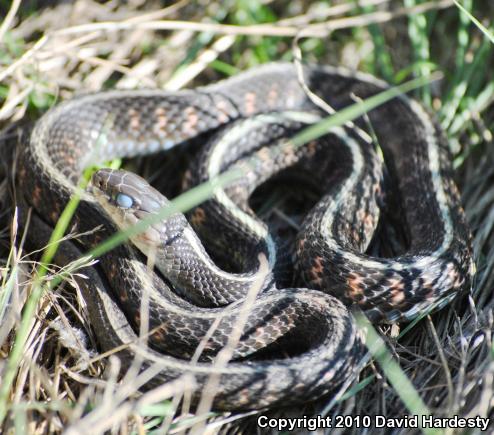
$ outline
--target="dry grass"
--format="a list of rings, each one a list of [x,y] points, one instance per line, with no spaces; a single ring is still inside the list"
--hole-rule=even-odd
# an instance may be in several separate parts
[[[494,369],[492,343],[494,291],[494,159],[492,149],[494,82],[492,73],[479,76],[471,67],[476,62],[493,67],[491,46],[483,41],[483,35],[465,18],[460,19],[452,1],[409,2],[378,0],[361,1],[360,11],[344,0],[333,6],[303,0],[291,2],[278,1],[250,2],[180,2],[164,9],[141,1],[97,3],[90,0],[28,9],[25,5],[0,3],[0,10],[5,19],[0,28],[0,124],[4,129],[0,140],[5,150],[16,133],[12,125],[21,119],[34,119],[56,102],[80,93],[111,87],[122,88],[155,87],[174,89],[207,82],[267,60],[290,59],[292,36],[303,36],[299,44],[305,59],[322,63],[343,64],[397,80],[425,68],[443,70],[446,78],[440,86],[430,88],[430,102],[448,129],[458,168],[457,176],[472,231],[478,272],[472,292],[445,309],[404,330],[396,326],[379,328],[388,348],[429,409],[437,415],[492,416]],[[187,405],[178,413],[180,399],[198,387],[190,377],[182,378],[142,395],[137,389],[152,372],[117,380],[119,360],[99,357],[76,279],[70,279],[54,292],[45,293],[38,305],[8,399],[8,417],[3,424],[4,433],[101,433],[107,429],[117,433],[142,433],[153,430],[174,433],[194,427],[195,433],[212,433],[224,429],[226,424],[253,434],[256,415],[211,414],[209,397],[196,415],[189,412]],[[6,150],[1,184],[2,254],[0,305],[0,377],[5,367],[36,265],[23,249],[23,235],[17,227],[11,181],[6,174],[12,163]],[[307,405],[303,414],[387,415],[400,417],[409,413],[379,365],[371,362],[360,375],[360,382],[329,408],[328,401]],[[427,15],[428,20],[436,19],[434,28],[424,29],[420,18],[411,23],[406,17],[411,11],[418,13],[440,8],[446,10]],[[487,4],[475,12],[483,25],[494,10]],[[272,415],[301,415],[300,410],[272,411]],[[48,269],[48,278],[60,272],[55,265]]]

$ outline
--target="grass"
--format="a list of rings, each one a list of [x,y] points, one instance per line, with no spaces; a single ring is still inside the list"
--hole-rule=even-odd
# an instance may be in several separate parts
[[[337,401],[306,406],[306,413],[354,414],[400,416],[408,412],[430,412],[440,415],[491,415],[492,371],[491,319],[494,254],[492,199],[492,159],[489,152],[493,119],[494,81],[485,65],[492,62],[492,26],[485,17],[493,16],[489,4],[474,10],[472,1],[464,1],[439,12],[434,10],[414,15],[382,18],[389,2],[363,1],[358,7],[347,1],[331,7],[313,2],[231,2],[212,3],[206,11],[180,5],[164,11],[136,10],[120,4],[115,10],[107,6],[71,18],[73,26],[56,30],[57,21],[49,18],[64,13],[62,8],[23,11],[20,22],[13,18],[2,28],[3,38],[0,42],[0,99],[0,122],[5,126],[27,115],[35,117],[57,100],[68,98],[80,88],[162,86],[179,87],[208,81],[267,61],[293,58],[290,36],[300,23],[309,36],[299,43],[305,59],[322,63],[348,63],[379,75],[396,84],[417,75],[414,85],[423,84],[424,76],[435,70],[444,73],[443,81],[421,88],[417,96],[436,113],[450,140],[468,219],[473,230],[478,273],[471,297],[462,297],[463,307],[454,304],[432,317],[412,324],[400,333],[396,328],[379,327],[369,342],[381,343],[373,361],[362,373],[361,380]],[[53,290],[64,278],[76,286],[72,278],[53,271],[50,252],[42,258],[40,267],[32,268],[22,249],[21,236],[15,229],[16,220],[9,214],[8,179],[3,180],[4,221],[14,224],[12,236],[4,235],[5,257],[0,308],[0,372],[0,416],[9,415],[3,426],[6,433],[59,432],[66,426],[75,431],[90,427],[96,432],[113,427],[115,432],[180,431],[185,427],[220,428],[223,422],[248,427],[255,416],[191,415],[178,413],[176,400],[165,395],[179,387],[173,385],[161,396],[141,395],[110,376],[97,385],[92,380],[100,377],[105,363],[97,359],[84,370],[76,370],[77,355],[58,339],[48,319],[61,319],[69,330],[90,329],[79,300],[67,291],[41,293],[44,285]],[[211,185],[183,195],[175,206],[182,210],[201,202],[211,191]],[[357,115],[341,112],[326,122],[342,122]],[[401,6],[413,9],[423,7],[423,1],[405,0]],[[95,19],[106,22],[105,31],[90,22]],[[78,319],[75,329],[63,319]],[[33,291],[24,306],[28,284]],[[310,140],[309,131],[295,141]],[[113,415],[112,426],[105,426],[108,416]],[[144,15],[142,20],[119,20]],[[22,321],[11,312],[19,313],[22,305]],[[127,235],[115,236],[120,243]],[[52,239],[60,239],[65,229]],[[51,281],[44,280],[47,271]]]

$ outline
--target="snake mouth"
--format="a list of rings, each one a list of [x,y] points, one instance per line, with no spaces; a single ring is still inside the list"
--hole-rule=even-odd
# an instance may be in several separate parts
[[[124,223],[122,217],[117,208],[112,205],[111,200],[111,193],[106,189],[106,185],[105,181],[97,171],[93,175],[90,180],[85,190],[94,197],[95,202],[99,204],[105,211],[109,215],[111,219],[117,223],[118,227],[122,228]]]
[[[113,169],[103,168],[95,171],[92,175],[89,181],[87,188],[90,192],[98,191],[101,193],[107,193],[109,189],[109,185],[111,174],[113,173]]]
[[[100,189],[98,188],[90,181],[88,185],[86,187],[86,192],[94,196],[98,195],[102,193]]]
[[[92,195],[96,198],[105,197],[109,201],[110,197],[106,190],[106,183],[101,174],[100,170],[96,170],[91,176],[86,187],[86,192]]]
[[[86,188],[86,191],[95,198],[97,202],[103,205],[102,202],[104,201],[109,204],[110,199],[110,195],[103,190],[95,184],[94,184],[92,178]]]

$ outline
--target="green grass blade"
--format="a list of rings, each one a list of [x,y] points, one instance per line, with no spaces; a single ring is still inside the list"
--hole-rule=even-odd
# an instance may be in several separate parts
[[[478,91],[477,84],[486,82],[484,78],[486,71],[482,66],[491,51],[492,46],[486,38],[480,47],[475,52],[475,57],[472,62],[464,67],[462,75],[458,79],[453,86],[451,91],[446,100],[441,111],[441,115],[443,119],[441,123],[443,128],[448,131],[455,119],[455,116],[464,104],[465,98],[468,94],[473,96]]]
[[[427,19],[425,14],[414,14],[409,17],[409,24],[408,29],[411,42],[414,49],[414,53],[417,61],[429,61],[430,57],[429,39],[427,29]],[[417,69],[416,74],[418,77],[431,75],[431,71],[428,66],[427,62],[416,64],[420,66]],[[431,92],[429,87],[425,86],[422,90],[422,99],[429,107],[431,104]],[[416,0],[404,0],[404,5],[408,8],[413,8],[420,3]]]
[[[368,30],[372,38],[372,41],[375,49],[373,55],[373,61],[377,68],[373,68],[387,81],[392,83],[394,74],[393,64],[383,33],[379,24],[373,24],[368,25]],[[359,8],[362,12],[367,13],[376,12],[378,9],[374,6],[364,6]]]
[[[456,79],[461,78],[465,64],[465,57],[467,50],[470,38],[469,37],[469,27],[470,21],[465,14],[460,13],[459,15],[460,23],[457,36],[458,44],[455,61],[456,65]],[[473,0],[464,0],[464,7],[467,11],[471,11],[473,7]]]
[[[372,375],[368,376],[362,380],[357,384],[351,388],[350,388],[343,394],[339,400],[339,402],[343,402],[351,398],[357,394],[359,392],[366,388],[376,377],[375,375]]]
[[[6,282],[2,284],[2,290],[0,296],[0,324],[3,320],[7,313],[7,310],[18,276],[19,269],[17,265],[14,265],[9,271],[6,275],[8,278]]]
[[[384,342],[377,332],[364,315],[357,313],[355,317],[359,327],[366,330],[367,335],[366,340],[366,344],[369,350],[382,369],[386,377],[394,389],[409,411],[409,415],[415,415],[419,416],[419,427],[421,422],[421,416],[431,416],[430,411],[407,376],[388,350]],[[427,435],[438,435],[444,432],[440,430],[422,427],[422,431]]]
[[[477,19],[463,6],[456,0],[454,0],[454,2],[459,9],[471,20],[492,43],[494,43],[494,34],[491,32]]]
[[[473,114],[479,114],[489,107],[494,101],[494,82],[490,82],[477,97],[470,99],[466,105],[464,110],[457,116],[455,118],[449,129],[448,133],[452,136],[457,136],[465,129],[466,125],[471,119]]]

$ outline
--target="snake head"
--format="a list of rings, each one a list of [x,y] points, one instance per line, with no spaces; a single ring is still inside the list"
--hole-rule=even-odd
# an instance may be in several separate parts
[[[141,177],[133,173],[122,170],[104,168],[95,172],[91,179],[88,190],[93,194],[97,201],[107,213],[119,229],[125,230],[133,226],[150,215],[157,212],[160,208],[170,203],[164,196]],[[151,245],[157,246],[161,241],[159,224],[150,226],[144,231],[131,240],[143,251]]]

